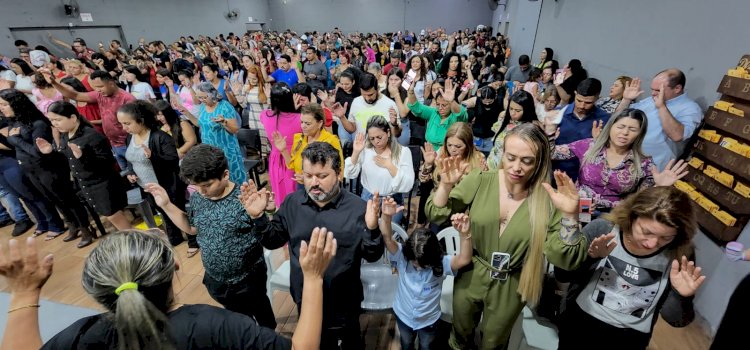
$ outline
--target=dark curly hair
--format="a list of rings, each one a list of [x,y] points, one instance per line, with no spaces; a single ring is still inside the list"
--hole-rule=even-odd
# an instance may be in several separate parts
[[[140,100],[136,100],[122,106],[118,109],[118,113],[122,113],[130,115],[134,119],[136,123],[141,124],[145,126],[152,131],[160,129],[161,124],[156,117],[157,109],[149,102]]]
[[[26,95],[18,90],[14,89],[6,89],[0,91],[0,99],[5,100],[13,111],[13,115],[7,115],[4,117],[12,117],[19,122],[28,126],[32,124],[36,121],[42,121],[46,124],[51,126],[51,122],[46,117]]]
[[[218,179],[222,179],[228,167],[228,163],[223,150],[213,146],[205,144],[200,144],[191,148],[185,155],[180,166],[180,175],[189,182],[195,184]]]

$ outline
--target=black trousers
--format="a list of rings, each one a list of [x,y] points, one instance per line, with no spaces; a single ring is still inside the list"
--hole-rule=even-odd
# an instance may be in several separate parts
[[[21,168],[26,174],[33,185],[41,194],[60,210],[64,218],[74,226],[69,229],[89,227],[89,218],[88,213],[78,197],[73,184],[70,179],[70,175],[67,167],[56,170],[49,170],[38,167],[21,166]]]
[[[266,293],[266,271],[252,273],[242,282],[235,284],[228,284],[215,280],[207,273],[204,274],[203,282],[212,298],[221,304],[228,310],[243,314],[255,319],[260,326],[266,327],[272,329],[276,329],[276,322],[270,301]]]
[[[566,309],[562,314],[558,333],[559,339],[558,350],[578,350],[588,348],[597,348],[606,344],[606,349],[627,350],[636,350],[641,349],[645,350],[648,346],[651,337],[651,333],[645,333],[632,329],[614,327],[595,318],[582,310],[574,300],[567,304]]]
[[[324,316],[321,334],[320,350],[361,350],[365,348],[364,342],[361,336],[361,331],[359,317],[361,312],[358,305],[351,314],[335,316]],[[301,314],[301,303],[297,303],[298,314]]]

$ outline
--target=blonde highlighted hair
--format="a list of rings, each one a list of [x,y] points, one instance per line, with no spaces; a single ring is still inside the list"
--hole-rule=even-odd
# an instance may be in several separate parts
[[[456,122],[450,126],[446,133],[443,144],[439,151],[439,157],[443,158],[451,156],[448,151],[448,139],[452,137],[458,138],[465,146],[464,154],[461,155],[461,160],[470,164],[465,172],[467,173],[475,169],[482,169],[484,157],[482,153],[477,150],[473,142],[473,133],[469,124],[462,122]],[[435,168],[433,172],[433,179],[439,179],[440,169],[440,162],[435,162]]]
[[[553,218],[555,210],[547,193],[542,184],[551,178],[551,157],[547,138],[542,129],[532,123],[524,123],[517,126],[508,132],[504,140],[505,144],[513,137],[519,138],[530,146],[535,153],[535,168],[527,183],[529,193],[527,199],[529,210],[529,218],[531,237],[529,246],[525,257],[517,291],[521,297],[522,301],[533,307],[538,303],[542,290],[543,275],[545,271],[544,247],[551,218]],[[502,157],[498,168],[502,169]]]
[[[667,245],[670,249],[666,252],[670,258],[675,259],[685,256],[690,257],[693,252],[692,239],[697,230],[697,225],[694,212],[694,208],[688,195],[674,187],[669,186],[658,186],[644,189],[628,197],[617,205],[610,213],[603,217],[619,226],[623,235],[628,236],[632,235],[633,223],[639,218],[651,219],[676,230],[676,237]]]

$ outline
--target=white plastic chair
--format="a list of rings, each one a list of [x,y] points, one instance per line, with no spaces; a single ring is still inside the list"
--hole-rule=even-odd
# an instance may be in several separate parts
[[[364,298],[361,304],[362,309],[371,311],[380,310],[384,310],[392,308],[398,283],[398,275],[393,273],[391,266],[387,263],[384,258],[372,263],[368,262],[362,264],[360,277],[363,285],[363,290]],[[403,241],[408,240],[408,235],[402,227],[392,222],[393,238],[399,238]]]
[[[277,290],[289,292],[290,288],[290,261],[287,259],[274,269],[272,258],[274,252],[281,252],[282,248],[274,250],[269,250],[264,248],[264,257],[267,267],[267,295],[272,305],[273,303],[273,291]]]
[[[452,305],[453,294],[454,278],[453,276],[448,276],[443,280],[440,302],[441,312],[441,320],[452,323],[453,310]],[[446,254],[453,256],[458,254],[460,250],[460,238],[459,233],[454,227],[449,227],[440,231],[437,235],[438,240],[445,240]]]

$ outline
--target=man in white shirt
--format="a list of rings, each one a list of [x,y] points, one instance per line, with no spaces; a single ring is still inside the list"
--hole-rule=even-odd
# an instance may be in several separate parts
[[[395,135],[400,134],[400,117],[396,103],[389,98],[381,94],[378,90],[378,82],[376,77],[370,73],[363,73],[360,79],[360,84],[361,96],[357,97],[353,100],[348,116],[345,116],[346,106],[335,106],[333,111],[339,126],[339,137],[342,145],[348,142],[352,142],[356,133],[366,133],[366,127],[367,123],[372,116],[379,115],[384,116],[391,123],[391,128]],[[395,119],[390,117],[390,113],[391,109],[395,110]]]

